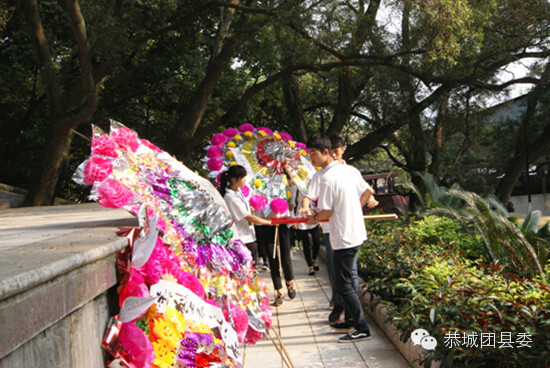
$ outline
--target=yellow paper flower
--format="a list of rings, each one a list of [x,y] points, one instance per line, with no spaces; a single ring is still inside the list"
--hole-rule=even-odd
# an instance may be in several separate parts
[[[165,368],[172,367],[175,362],[175,358],[174,357],[175,353],[175,349],[171,349],[165,342],[164,340],[158,340],[152,343],[155,353],[155,358],[154,365],[160,367]]]
[[[293,148],[294,146],[295,148],[295,142],[290,140],[288,142],[289,146]]]
[[[252,132],[248,131],[247,131],[243,133],[247,138],[251,138],[252,136]]]
[[[273,136],[277,139],[281,139],[281,136],[277,133],[273,134]]]
[[[261,180],[259,179],[255,179],[254,182],[254,186],[257,188],[261,187],[262,185],[263,187],[263,184]]]
[[[291,198],[292,194],[291,194],[290,190],[287,190],[286,192],[286,196],[287,198]]]
[[[236,144],[234,142],[230,141],[226,144],[228,148],[229,147],[234,148],[236,147]]]
[[[265,137],[266,136],[266,132],[262,130],[258,130],[257,133],[261,135],[263,137]]]
[[[234,156],[233,152],[231,151],[227,151],[225,155],[226,155],[227,158],[233,158]]]
[[[231,161],[230,164],[230,166],[236,166],[237,164],[237,162],[235,161]]]
[[[299,151],[300,155],[305,156],[307,155],[307,152],[303,149],[302,149]]]
[[[242,140],[242,136],[238,134],[234,136],[233,139],[236,140]]]

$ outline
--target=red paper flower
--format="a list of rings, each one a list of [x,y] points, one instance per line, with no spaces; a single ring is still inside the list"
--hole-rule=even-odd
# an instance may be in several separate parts
[[[101,136],[96,137],[96,136],[92,139],[91,150],[91,154],[112,157],[117,157],[117,154],[115,150],[117,146],[114,140],[110,136],[105,134]]]
[[[140,142],[139,141],[136,133],[129,128],[123,127],[124,128],[119,128],[110,132],[111,136],[115,141],[118,147],[122,149],[126,149],[132,152],[135,152],[139,146]]]
[[[96,186],[96,189],[99,195],[99,199],[98,203],[104,207],[111,208],[120,208],[124,206],[132,204],[134,202],[134,198],[131,190],[124,186],[114,179],[110,178],[105,180]]]
[[[84,176],[83,180],[87,185],[92,185],[96,182],[101,182],[105,180],[112,172],[112,160],[108,158],[104,158],[96,156],[91,156],[89,160],[88,160],[84,169]]]

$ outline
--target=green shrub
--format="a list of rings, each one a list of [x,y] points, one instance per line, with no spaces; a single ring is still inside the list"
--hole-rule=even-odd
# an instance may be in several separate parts
[[[432,217],[405,227],[400,227],[388,222],[369,226],[369,239],[360,250],[358,263],[360,275],[364,278],[367,288],[371,293],[379,295],[387,306],[391,320],[401,332],[401,338],[405,341],[416,328],[425,328],[438,342],[436,349],[428,355],[425,363],[428,367],[432,360],[441,361],[443,367],[547,367],[550,362],[550,297],[548,272],[533,279],[525,279],[507,271],[506,267],[497,263],[486,264],[461,256],[464,249],[475,250],[473,238],[462,236],[462,229],[454,220]],[[446,338],[456,333],[471,335],[485,333],[499,335],[509,333],[515,338],[524,334],[532,336],[531,348],[471,348],[464,346],[447,347],[444,343]],[[467,239],[463,244],[460,239]]]

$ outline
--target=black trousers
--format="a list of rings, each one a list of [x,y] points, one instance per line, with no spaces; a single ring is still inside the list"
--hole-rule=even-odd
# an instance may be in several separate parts
[[[318,255],[320,247],[320,230],[317,225],[315,228],[307,230],[297,230],[299,239],[301,240],[303,247],[304,255],[308,266],[311,267],[316,259]]]
[[[261,234],[260,237],[266,239],[267,243],[267,257],[269,261],[270,271],[275,291],[283,288],[280,270],[281,266],[282,268],[285,281],[290,281],[294,279],[291,256],[290,232],[286,225],[280,225],[278,230],[279,238],[279,252],[275,252],[275,258],[273,257],[274,249],[275,226],[259,226]],[[280,252],[280,260],[279,258],[279,254]]]
[[[252,258],[254,267],[257,267],[258,255],[258,246],[256,242],[250,242],[252,243],[247,243],[245,244],[251,253]]]

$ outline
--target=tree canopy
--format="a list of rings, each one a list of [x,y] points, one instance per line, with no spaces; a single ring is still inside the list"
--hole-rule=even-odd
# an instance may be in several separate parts
[[[25,202],[30,205],[50,204],[55,195],[83,200],[83,195],[68,180],[77,165],[89,153],[89,142],[79,135],[90,136],[90,123],[105,127],[109,118],[118,120],[197,170],[201,167],[198,160],[209,137],[217,131],[246,122],[289,132],[303,142],[313,132],[340,133],[348,139],[347,160],[365,160],[372,152],[382,153],[405,171],[430,172],[439,182],[467,184],[468,189],[494,192],[505,202],[526,165],[546,163],[550,146],[550,123],[544,110],[548,105],[549,3],[538,0],[385,0],[358,1],[148,0],[137,2],[114,0],[105,2],[10,0],[0,2],[0,108],[0,155],[4,163],[0,169],[0,181],[30,190]],[[507,101],[506,93],[516,85],[525,86],[524,108],[506,124],[490,124],[486,109],[498,99]],[[505,71],[524,61],[531,65],[528,74],[517,76]],[[468,181],[472,172],[487,179]]]

